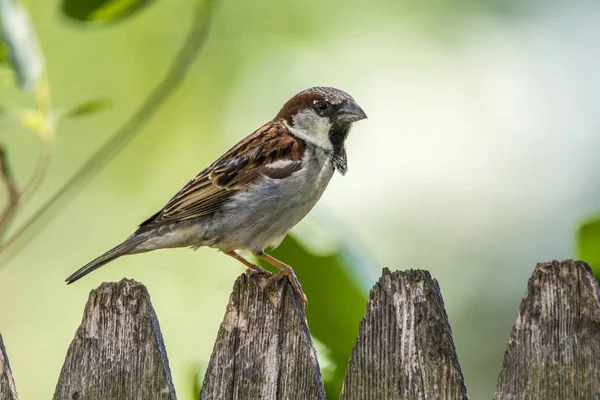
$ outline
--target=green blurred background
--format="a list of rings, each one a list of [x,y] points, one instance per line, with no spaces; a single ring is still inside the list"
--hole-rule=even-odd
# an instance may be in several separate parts
[[[308,322],[317,341],[330,399],[338,392],[368,293],[384,266],[394,269],[427,268],[440,283],[470,396],[474,399],[491,398],[518,306],[536,262],[576,256],[576,231],[583,220],[600,208],[599,70],[600,2],[571,2],[457,0],[428,2],[400,1],[334,1],[222,0],[214,10],[208,41],[182,85],[132,142],[92,180],[20,253],[0,268],[0,328],[22,400],[51,397],[68,347],[78,326],[89,291],[103,282],[133,277],[148,286],[161,325],[179,399],[192,399],[196,396],[234,280],[244,270],[239,263],[212,250],[167,250],[122,258],[69,287],[63,278],[129,235],[139,223],[156,211],[188,180],[237,141],[274,116],[282,104],[296,92],[315,85],[335,86],[351,93],[370,117],[353,128],[348,143],[349,171],[346,177],[336,176],[315,210],[275,252],[296,269],[309,299]],[[162,77],[189,30],[195,2],[188,0],[155,0],[124,20],[99,26],[66,18],[58,1],[25,0],[39,38],[56,107],[66,107],[95,98],[111,98],[112,108],[85,118],[60,121],[53,159],[42,188],[20,213],[12,226],[18,227],[75,172],[122,125]],[[40,139],[20,126],[0,129],[0,141],[6,146],[17,180],[26,181],[32,172],[40,150]],[[31,99],[5,78],[0,85],[0,106],[11,111],[31,106]],[[587,240],[586,251],[592,254],[600,241]]]

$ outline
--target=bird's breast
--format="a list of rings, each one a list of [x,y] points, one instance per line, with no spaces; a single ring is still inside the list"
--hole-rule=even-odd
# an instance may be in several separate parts
[[[268,246],[278,245],[289,230],[308,214],[322,195],[334,172],[334,168],[329,157],[322,150],[313,148],[309,145],[303,158],[303,168],[284,179],[275,179],[267,177],[262,177],[247,190],[234,196],[213,219],[213,226],[214,236],[220,238],[220,245],[213,245],[224,250],[238,249],[261,250]]]

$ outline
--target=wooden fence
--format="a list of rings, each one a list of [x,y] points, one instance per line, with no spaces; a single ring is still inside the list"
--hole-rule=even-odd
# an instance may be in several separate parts
[[[438,283],[425,271],[391,271],[384,269],[382,277],[372,289],[346,375],[340,399],[467,399],[467,393]],[[493,399],[596,399],[600,397],[600,291],[587,263],[568,261],[537,264],[519,309]],[[303,309],[284,280],[269,292],[265,292],[266,276],[255,274],[248,278],[243,274],[235,283],[204,379],[199,399],[274,399],[326,399],[319,368]],[[84,316],[68,351],[53,398],[67,400],[148,399],[176,399],[160,328],[145,286],[132,280],[124,280],[118,283],[105,283],[91,293],[84,311]],[[0,336],[0,400],[16,400],[17,394],[3,343]]]

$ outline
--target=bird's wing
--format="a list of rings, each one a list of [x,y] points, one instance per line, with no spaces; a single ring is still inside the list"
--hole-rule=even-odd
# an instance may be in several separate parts
[[[235,194],[244,191],[261,176],[267,176],[274,179],[284,179],[301,168],[305,146],[304,142],[290,135],[288,129],[280,122],[269,122],[241,141],[185,185],[166,205],[163,209],[141,224],[138,232],[148,230],[163,224],[192,219],[212,214],[220,208],[226,200]]]

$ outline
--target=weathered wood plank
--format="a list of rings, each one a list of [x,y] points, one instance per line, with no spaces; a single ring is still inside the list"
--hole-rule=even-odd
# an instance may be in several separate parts
[[[581,261],[566,260],[562,262],[556,261],[538,264],[529,281],[527,291],[520,306],[519,311],[510,339],[496,389],[494,399],[501,400],[524,399],[600,399],[600,292],[589,265]]]
[[[253,273],[250,277],[243,275],[236,280],[206,373],[200,396],[200,400],[217,400],[221,399],[234,400],[283,400],[287,399],[302,400],[314,400],[325,399],[325,395],[315,350],[312,343],[305,317],[304,309],[285,279],[273,285],[270,290],[265,290],[268,278],[266,274]]]
[[[360,325],[359,335],[353,351],[340,399],[346,400],[443,399],[467,399],[467,393],[452,337],[451,330],[438,284],[427,271],[414,270],[390,272],[386,267],[378,283],[372,288],[365,316]]]
[[[1,333],[0,335],[0,400],[17,400],[18,397],[10,366],[5,347],[3,341]]]
[[[135,281],[125,279],[118,283],[105,283],[91,292],[85,308],[82,322],[69,348],[54,395],[54,399],[66,400],[151,399],[176,399],[165,349],[157,318],[151,304],[148,292],[144,285]]]

